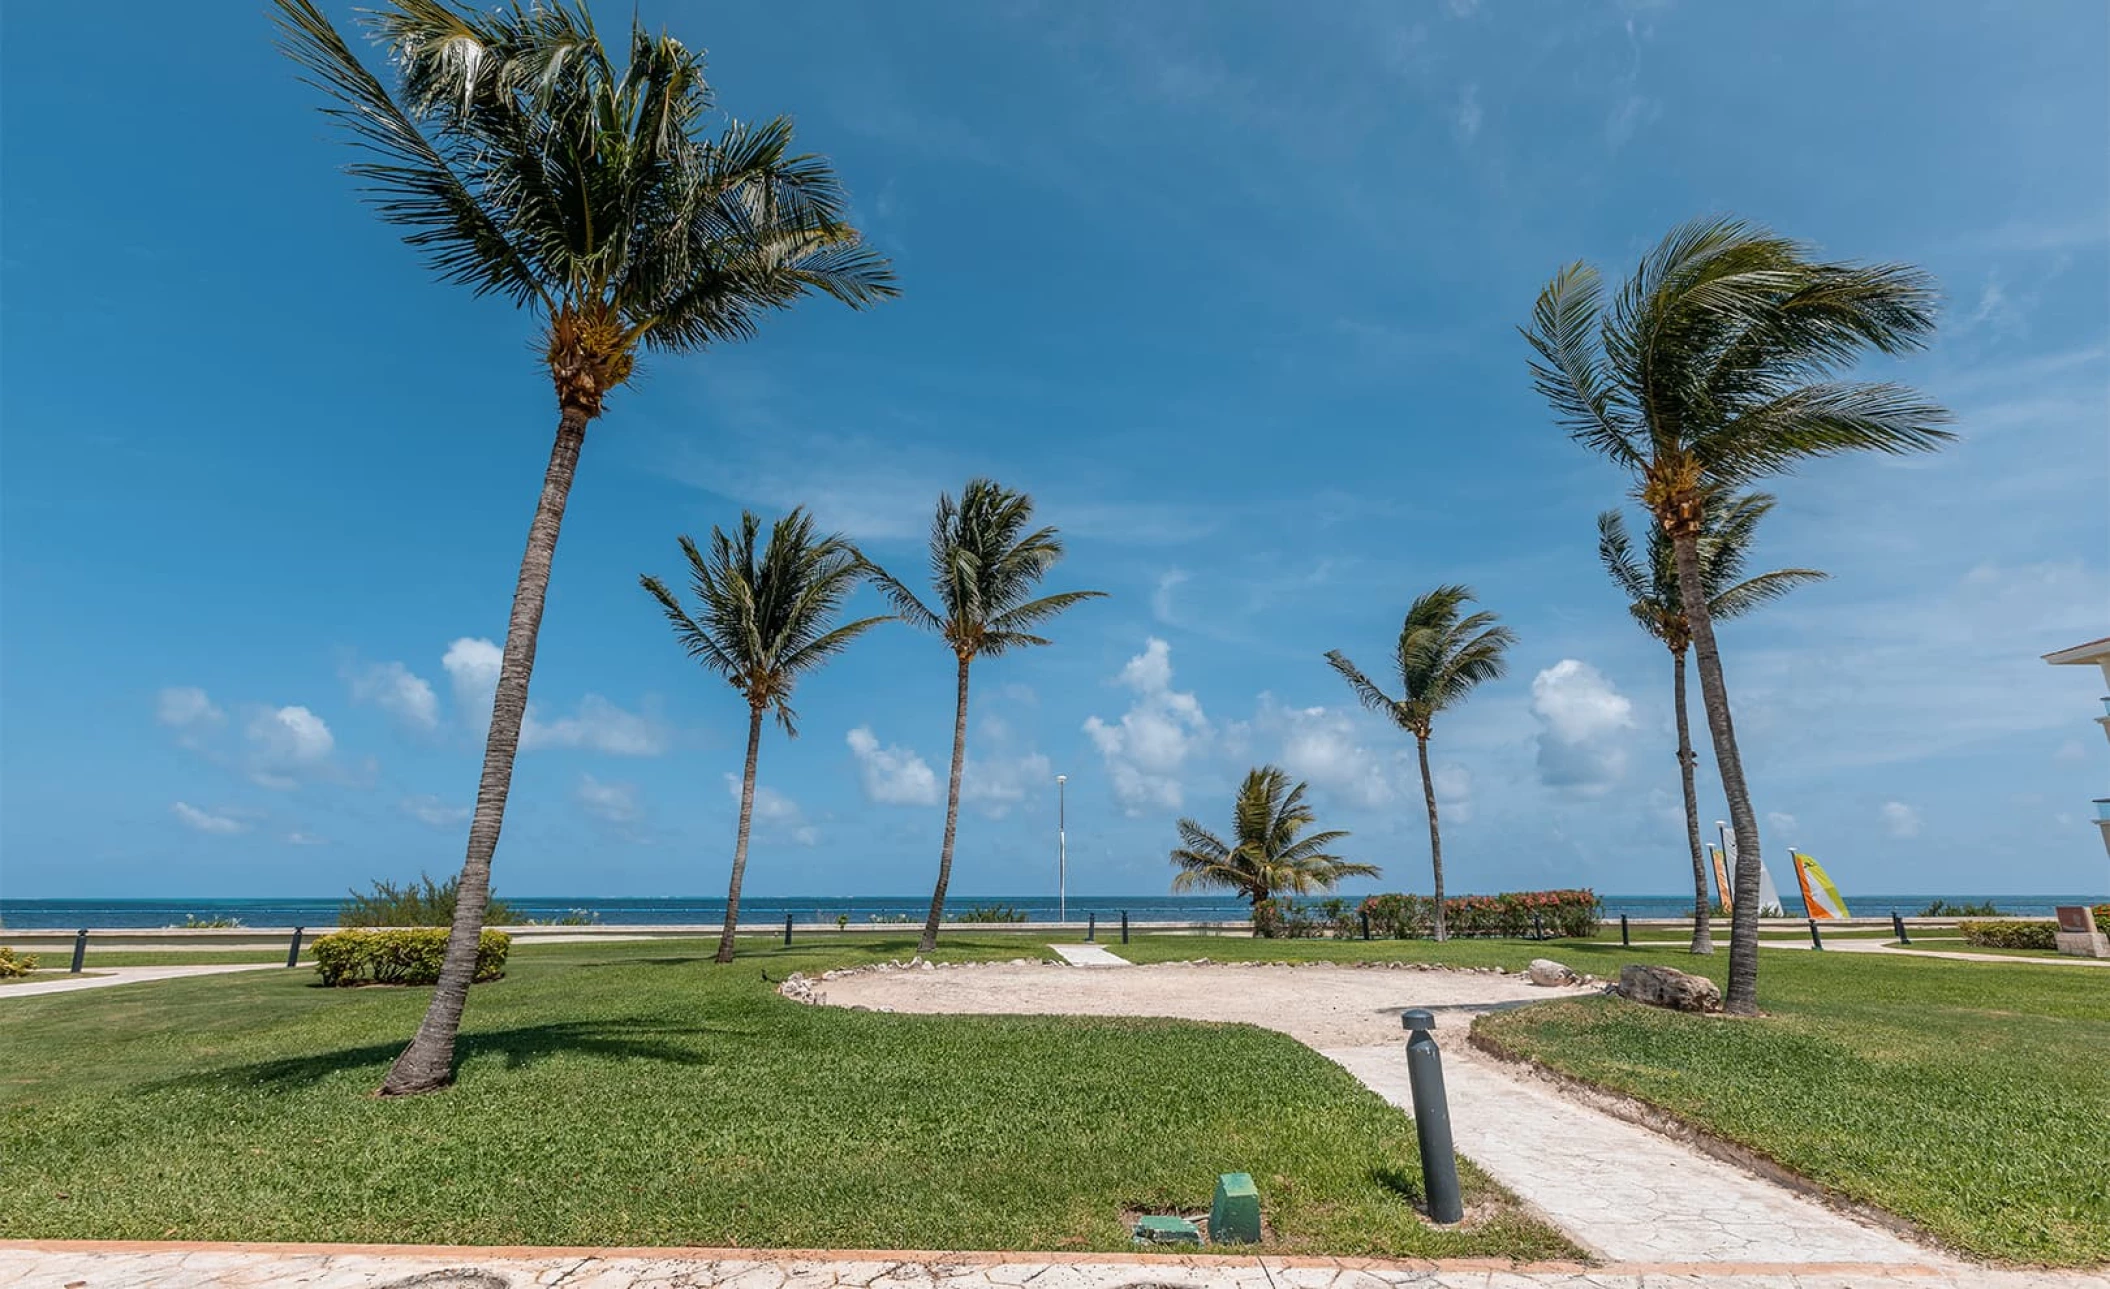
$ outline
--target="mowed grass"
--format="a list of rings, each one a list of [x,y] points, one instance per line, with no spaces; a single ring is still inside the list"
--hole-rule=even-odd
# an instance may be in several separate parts
[[[761,976],[910,956],[913,940],[863,938],[788,950],[754,947],[729,967],[712,966],[709,941],[539,946],[517,950],[505,980],[476,987],[464,1027],[459,1084],[443,1094],[390,1102],[369,1095],[423,1011],[426,989],[321,990],[310,971],[250,972],[0,1003],[0,1153],[11,1181],[0,1228],[4,1237],[1119,1250],[1130,1246],[1122,1209],[1204,1209],[1219,1172],[1253,1172],[1279,1251],[1406,1256],[1575,1257],[1575,1249],[1470,1169],[1467,1198],[1488,1215],[1463,1229],[1432,1229],[1413,1210],[1420,1186],[1412,1123],[1332,1064],[1284,1036],[1248,1027],[1142,1020],[910,1016],[801,1006],[781,999]],[[948,960],[1045,955],[1016,936],[951,939],[940,952]]]
[[[1730,1020],[1673,1013],[1606,998],[1553,1004],[1481,1018],[1475,1032],[1555,1069],[1644,1099],[1854,1198],[1898,1213],[1963,1252],[1983,1258],[2075,1267],[2110,1262],[2110,972],[1923,958],[1782,953],[1765,956],[1761,970],[1761,1020]],[[1724,980],[1727,958],[1649,957]]]

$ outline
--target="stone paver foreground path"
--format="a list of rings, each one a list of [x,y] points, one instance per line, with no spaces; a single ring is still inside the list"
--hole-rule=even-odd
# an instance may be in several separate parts
[[[1586,1248],[1612,1262],[1947,1264],[1941,1255],[1642,1127],[1588,1107],[1474,1052],[1465,1043],[1466,1017],[1438,1022],[1457,1149]],[[1045,965],[994,965],[929,972],[865,972],[825,983],[824,1002],[904,1011],[1146,1015],[1252,1023],[1288,1033],[1332,1058],[1395,1106],[1412,1106],[1399,1014],[1402,1007],[1435,1005],[1462,1009],[1586,991],[1534,987],[1517,975],[1337,967],[1167,964],[1114,972],[1080,971]]]
[[[1732,1265],[1629,1264],[1598,1267],[1388,1263],[1353,1260],[1093,1255],[1080,1256],[846,1252],[773,1254],[724,1250],[558,1250],[351,1246],[109,1245],[0,1242],[0,1285],[21,1289],[667,1289],[1537,1289],[1541,1286],[1575,1289],[2110,1289],[2110,1277],[2088,1274],[1864,1264]]]
[[[1074,966],[1101,967],[1123,967],[1135,965],[1129,961],[1114,954],[1111,950],[1095,943],[1074,944],[1058,943],[1049,946],[1067,963]]]

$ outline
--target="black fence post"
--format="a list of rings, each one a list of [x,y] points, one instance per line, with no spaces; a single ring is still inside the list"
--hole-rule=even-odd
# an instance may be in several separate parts
[[[1629,919],[1627,915],[1622,914],[1620,918],[1621,940],[1623,947],[1630,947]]]
[[[303,938],[304,927],[296,927],[292,936],[286,966],[292,968],[297,966]]]
[[[1813,949],[1820,950],[1824,948],[1820,930],[1816,918],[1809,918],[1808,922]]]
[[[1130,942],[1129,913],[1124,909],[1121,913],[1121,943],[1125,945]]]
[[[1088,914],[1088,923],[1086,939],[1087,942],[1094,942],[1096,935],[1096,913],[1092,912]]]
[[[1402,1014],[1403,1025],[1409,1032],[1407,1050],[1413,1109],[1429,1213],[1435,1223],[1447,1225],[1462,1221],[1463,1211],[1440,1057],[1436,1043],[1427,1031],[1435,1024],[1432,1012],[1411,1008]]]
[[[82,973],[89,932],[87,928],[80,928],[77,933],[71,964],[71,973]]]
[[[1891,916],[1894,932],[1899,943],[1909,945],[1911,942],[1906,928],[1901,917],[1897,911],[1893,909]]]
[[[1372,939],[1370,915],[1366,909],[1360,912],[1360,919],[1361,939],[1367,942]]]
[[[1534,941],[1544,940],[1545,936],[1540,915],[1534,911],[1532,916],[1533,936]]]
[[[788,947],[792,946],[793,924],[793,917],[792,913],[787,913],[785,919],[783,946]]]

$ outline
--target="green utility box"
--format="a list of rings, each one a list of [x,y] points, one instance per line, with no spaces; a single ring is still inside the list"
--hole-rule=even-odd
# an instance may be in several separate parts
[[[1211,1244],[1259,1243],[1261,1239],[1261,1213],[1257,1190],[1250,1175],[1242,1172],[1221,1175],[1216,1186],[1209,1224],[1209,1240]]]
[[[1139,1219],[1133,1231],[1134,1240],[1138,1243],[1160,1244],[1183,1243],[1201,1244],[1201,1230],[1192,1222],[1179,1216],[1149,1215]]]

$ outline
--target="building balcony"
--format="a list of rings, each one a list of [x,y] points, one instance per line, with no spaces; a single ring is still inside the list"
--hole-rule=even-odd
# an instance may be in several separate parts
[[[2098,799],[2094,801],[2098,822],[2110,824],[2110,798]]]
[[[2103,705],[2105,714],[2103,719],[2110,719],[2110,696],[2105,696],[2100,700]]]

